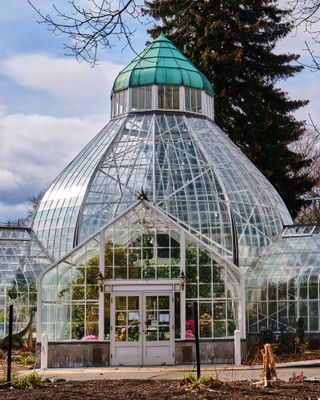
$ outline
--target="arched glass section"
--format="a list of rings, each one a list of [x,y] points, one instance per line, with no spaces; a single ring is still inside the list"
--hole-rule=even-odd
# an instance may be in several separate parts
[[[187,299],[176,308],[176,337],[193,338],[194,328],[190,322],[191,317],[190,308],[194,300],[199,303],[200,333],[201,338],[225,337],[232,336],[237,324],[237,313],[239,302],[237,269],[212,252],[209,247],[204,244],[155,207],[145,201],[139,201],[45,273],[41,281],[41,332],[47,332],[50,340],[79,340],[91,336],[109,339],[110,325],[110,310],[106,304],[104,324],[100,323],[103,334],[98,332],[99,324],[99,293],[112,291],[113,285],[132,280],[136,283],[144,281],[170,282],[179,294],[185,292],[179,299]],[[185,280],[181,285],[181,271],[185,271]],[[104,280],[99,280],[99,268]],[[183,307],[186,312],[179,312]]]
[[[286,331],[295,332],[297,326],[296,321],[298,317],[303,317],[305,332],[320,332],[320,311],[319,307],[320,295],[320,226],[309,227],[292,227],[285,230],[282,238],[274,243],[266,249],[253,271],[249,273],[246,280],[247,314],[247,329],[249,333],[258,333],[266,329],[276,332]]]
[[[108,147],[119,130],[124,120],[118,119],[109,122],[101,131],[56,178],[44,195],[35,213],[32,226],[38,238],[53,259],[58,259],[73,248],[75,240],[75,232],[79,211],[90,180],[101,158]]]
[[[112,147],[107,151],[87,194],[79,221],[80,235],[80,241],[94,232],[101,226],[112,220],[116,215],[130,206],[135,200],[142,187],[149,199],[183,224],[188,229],[205,241],[216,247],[225,256],[232,257],[232,247],[231,224],[229,212],[221,187],[210,165],[205,158],[203,152],[199,149],[190,132],[183,116],[149,115],[132,116],[128,118],[121,132],[113,142]]]
[[[247,267],[255,262],[265,247],[280,234],[283,225],[292,223],[288,210],[274,188],[216,125],[207,119],[182,114],[150,113],[133,114],[113,120],[104,129],[57,178],[46,193],[35,215],[33,226],[40,240],[52,255],[57,259],[131,205],[143,188],[147,197],[203,241],[211,245],[226,257],[232,258],[234,252],[231,212],[236,226],[237,237],[234,241],[239,244],[240,264]]]
[[[234,216],[237,232],[237,239],[239,246],[240,263],[243,267],[252,265],[264,248],[281,234],[283,224],[291,224],[292,220],[284,203],[279,195],[270,183],[218,127],[212,121],[195,118],[188,118],[188,122],[194,136],[203,150],[209,163],[213,168],[222,186],[223,190]]]
[[[36,282],[41,272],[51,264],[49,257],[41,246],[30,228],[6,227],[0,227],[0,339],[8,335],[8,317],[9,304],[14,304],[14,332],[19,332],[26,327],[30,320],[35,317],[36,301],[37,297]]]

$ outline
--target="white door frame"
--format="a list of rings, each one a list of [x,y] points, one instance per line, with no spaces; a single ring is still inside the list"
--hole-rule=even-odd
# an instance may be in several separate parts
[[[107,281],[105,287],[105,293],[110,293],[110,365],[164,365],[162,364],[173,365],[175,362],[175,337],[174,314],[174,295],[175,291],[180,291],[180,283],[178,280],[148,281],[144,282],[140,280],[138,281],[131,280],[130,282],[116,281]],[[139,334],[139,341],[131,343],[127,341],[123,343],[115,341],[115,306],[114,302],[115,296],[122,296],[139,296],[140,317]],[[161,296],[169,295],[170,309],[170,320],[169,324],[170,340],[158,343],[152,342],[148,343],[145,339],[145,317],[146,313],[145,300],[148,295]],[[123,359],[123,363],[120,355],[120,364],[117,360],[116,351],[122,348],[124,349],[123,353],[125,354],[125,349],[137,347],[137,344],[140,348],[141,358],[137,356],[137,362],[133,364],[129,356],[127,360]],[[146,350],[153,350],[158,347],[160,352],[166,349],[167,353],[166,361],[160,357],[155,359],[146,353]]]

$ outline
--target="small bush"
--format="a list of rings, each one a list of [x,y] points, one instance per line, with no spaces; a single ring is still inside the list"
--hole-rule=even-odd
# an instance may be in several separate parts
[[[181,381],[180,385],[183,386],[187,386],[191,388],[192,389],[203,389],[205,388],[212,389],[221,387],[224,384],[215,376],[203,376],[198,379],[192,374],[186,374]]]
[[[27,355],[22,355],[16,356],[14,360],[17,364],[22,365],[31,365],[35,364],[36,360],[36,358],[34,354],[29,354]]]
[[[0,349],[0,359],[4,359],[5,357],[5,352],[4,351]]]
[[[18,377],[13,374],[11,376],[11,386],[18,389],[31,388],[35,388],[40,386],[44,383],[36,372],[33,372],[29,374],[24,376]],[[3,374],[0,378],[0,383],[4,383],[6,382],[6,378]]]
[[[183,386],[188,386],[192,384],[196,381],[196,379],[195,375],[194,375],[190,373],[186,374],[185,374],[180,382],[180,385]]]
[[[316,350],[320,349],[320,338],[316,337],[314,338],[310,338],[308,342],[308,349],[311,350]]]

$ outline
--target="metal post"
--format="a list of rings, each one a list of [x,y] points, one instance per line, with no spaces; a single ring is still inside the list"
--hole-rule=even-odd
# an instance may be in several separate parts
[[[45,333],[44,332],[41,336],[41,368],[42,370],[46,370],[48,367],[48,335]]]
[[[12,342],[13,322],[13,305],[10,305],[9,308],[9,325],[8,346],[7,365],[7,382],[10,383],[11,381],[11,376],[12,356]]]
[[[197,379],[199,379],[201,374],[200,360],[200,356],[199,337],[199,329],[198,310],[198,305],[196,301],[193,302],[194,312],[194,318],[195,336],[196,352],[197,372]]]
[[[234,333],[234,359],[235,365],[241,365],[241,331],[239,330],[235,330]]]
[[[99,341],[103,341],[104,340],[105,330],[104,321],[105,323],[105,301],[104,284],[104,280],[100,281],[101,288],[99,291],[99,330],[98,337]],[[105,278],[105,229],[104,229],[100,232],[99,241],[99,272],[101,277]]]

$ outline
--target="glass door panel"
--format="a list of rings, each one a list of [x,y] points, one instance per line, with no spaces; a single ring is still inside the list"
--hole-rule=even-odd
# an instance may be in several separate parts
[[[111,365],[142,365],[142,354],[141,325],[141,300],[140,295],[122,294],[111,294],[111,301],[112,306],[111,311]]]
[[[115,296],[115,341],[119,342],[126,341],[139,341],[140,329],[139,327],[140,321],[139,296]]]
[[[173,295],[168,293],[169,294],[144,294],[144,320],[145,324],[143,350],[143,359],[144,365],[169,365],[174,363],[174,337],[173,314]]]

